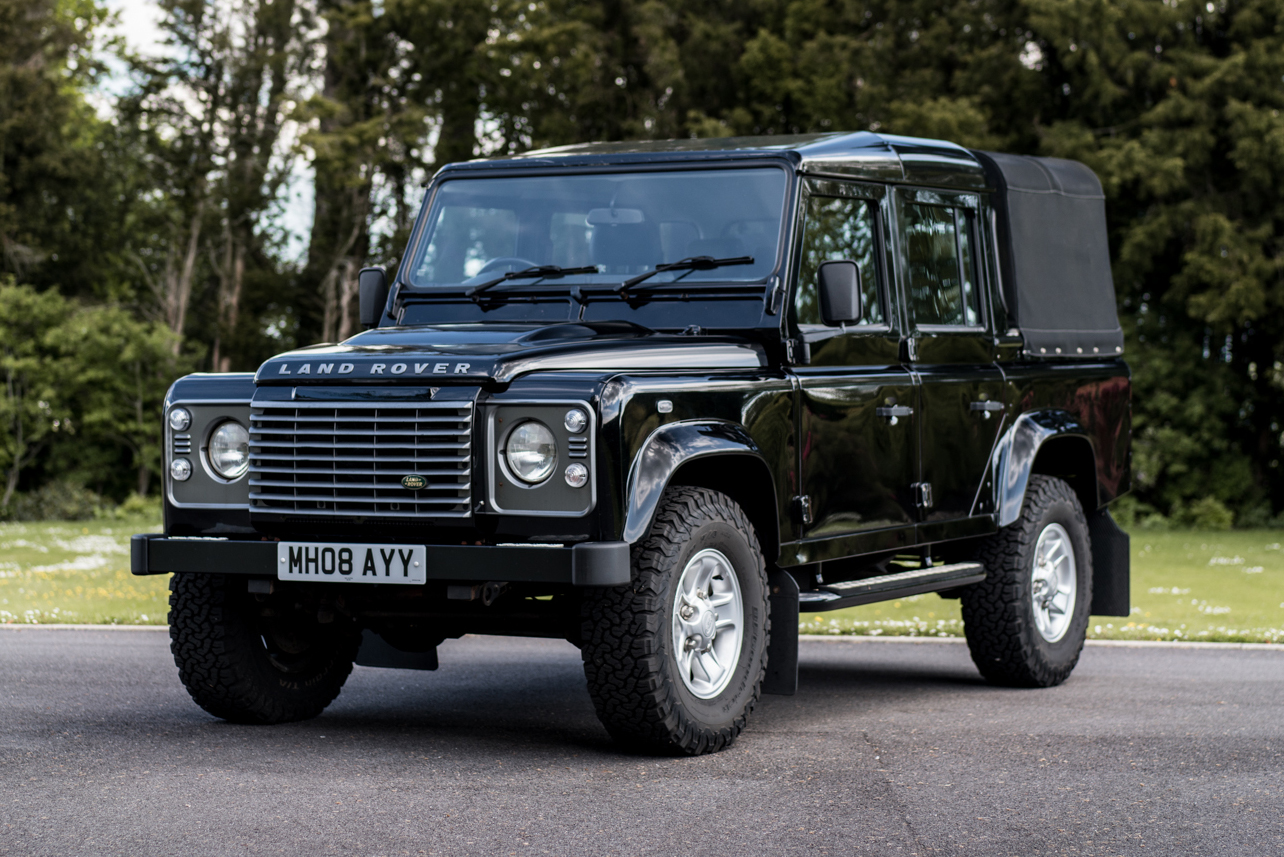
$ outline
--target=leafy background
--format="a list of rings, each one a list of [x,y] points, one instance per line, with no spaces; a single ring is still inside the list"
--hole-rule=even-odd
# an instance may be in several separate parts
[[[107,7],[96,0],[0,0],[0,456],[5,514],[53,508],[82,484],[111,502],[156,490],[159,402],[170,379],[187,370],[248,370],[273,352],[353,332],[357,269],[372,262],[395,266],[428,176],[447,161],[578,141],[867,129],[951,139],[964,145],[1080,159],[1097,171],[1107,191],[1116,286],[1134,374],[1135,490],[1118,511],[1125,521],[1144,525],[1275,526],[1284,498],[1280,471],[1284,197],[1284,3],[1274,0],[1210,3],[1183,0],[882,0],[644,0],[493,0],[159,0],[164,46],[141,56],[113,37]],[[315,189],[310,229],[291,236],[283,214],[291,178],[302,172]]]

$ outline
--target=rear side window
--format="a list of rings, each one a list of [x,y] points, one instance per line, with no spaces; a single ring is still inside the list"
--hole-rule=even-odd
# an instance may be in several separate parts
[[[879,298],[875,227],[876,203],[861,198],[810,196],[807,202],[797,288],[795,294],[795,311],[798,324],[823,324],[819,303],[817,278],[820,265],[826,261],[847,260],[856,261],[861,273],[863,316],[861,324],[878,324],[884,322],[883,308]]]
[[[912,321],[918,325],[976,326],[981,325],[975,271],[975,245],[967,212],[960,209],[931,205],[906,204],[903,208],[903,237],[908,270],[908,302]]]

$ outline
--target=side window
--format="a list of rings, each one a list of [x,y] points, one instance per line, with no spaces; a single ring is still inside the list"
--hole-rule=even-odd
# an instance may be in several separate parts
[[[807,202],[797,288],[795,295],[795,310],[798,324],[822,324],[817,286],[817,276],[820,265],[825,262],[845,259],[855,261],[860,269],[864,312],[862,324],[882,324],[885,319],[878,286],[875,219],[878,205],[868,200],[843,197],[810,196]]]
[[[903,223],[905,250],[908,266],[908,302],[912,321],[916,324],[974,326],[981,325],[975,269],[975,243],[969,215],[965,210],[932,205],[904,205]]]

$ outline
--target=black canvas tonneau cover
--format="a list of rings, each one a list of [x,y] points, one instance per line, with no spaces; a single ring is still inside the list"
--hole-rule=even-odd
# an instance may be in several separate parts
[[[1103,190],[1093,171],[1077,161],[973,151],[997,192],[994,199],[997,216],[1002,288],[1007,309],[1022,333],[1028,354],[1086,357],[1122,354],[1123,344],[1110,265]]]

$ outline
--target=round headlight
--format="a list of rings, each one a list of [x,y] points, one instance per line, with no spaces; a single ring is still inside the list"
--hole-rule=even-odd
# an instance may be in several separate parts
[[[179,432],[186,431],[191,425],[191,413],[185,408],[178,407],[172,409],[169,413],[168,420],[170,428],[174,431]]]
[[[236,480],[245,473],[248,467],[248,430],[238,422],[228,420],[218,426],[211,436],[208,447],[208,458],[210,466],[219,476],[229,480]]]
[[[582,432],[587,425],[588,421],[587,416],[583,410],[577,408],[568,411],[564,417],[564,425],[567,430],[574,434]]]
[[[552,432],[542,423],[535,421],[528,421],[520,425],[509,434],[505,450],[505,456],[509,468],[516,477],[529,484],[534,484],[544,481],[553,471],[556,461],[556,443]]]
[[[192,471],[192,467],[190,461],[184,458],[179,458],[171,461],[170,468],[170,472],[173,479],[180,482],[185,481],[190,478]]]

